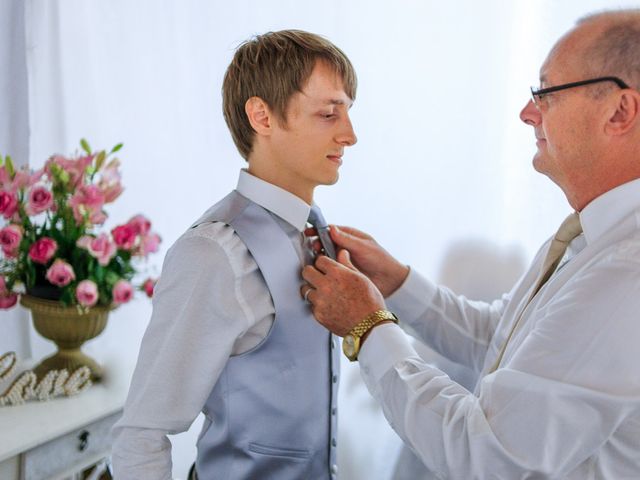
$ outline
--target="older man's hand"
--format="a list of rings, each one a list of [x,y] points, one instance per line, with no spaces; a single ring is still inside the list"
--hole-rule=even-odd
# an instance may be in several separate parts
[[[330,232],[333,242],[339,247],[348,250],[352,264],[362,273],[370,278],[385,298],[395,291],[405,280],[409,272],[409,268],[397,260],[382,247],[376,241],[371,235],[351,227],[331,225]],[[311,228],[306,231],[306,235],[312,237],[316,235],[315,230]],[[317,240],[314,244],[316,251],[320,251],[320,244]]]
[[[385,304],[383,296],[370,279],[358,271],[351,262],[348,250],[341,249],[338,253],[338,258],[337,262],[325,256],[319,256],[314,265],[309,265],[303,268],[302,276],[307,283],[301,287],[301,294],[311,304],[313,313],[318,322],[337,335],[343,336],[368,315],[378,310],[385,309]]]

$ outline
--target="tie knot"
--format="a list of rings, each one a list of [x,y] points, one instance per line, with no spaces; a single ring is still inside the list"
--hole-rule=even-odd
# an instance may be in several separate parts
[[[308,222],[316,228],[321,227],[327,227],[327,223],[320,209],[317,205],[313,205],[310,210],[308,218]]]
[[[583,232],[579,216],[577,212],[573,212],[564,220],[555,236],[555,240],[568,244],[575,238]]]

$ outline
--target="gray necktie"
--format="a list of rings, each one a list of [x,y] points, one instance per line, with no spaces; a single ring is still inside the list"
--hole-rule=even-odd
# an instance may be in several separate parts
[[[312,205],[309,215],[308,221],[316,230],[325,254],[331,258],[336,260],[336,250],[330,236],[329,227],[323,216],[321,211],[317,205]]]
[[[556,270],[567,249],[570,242],[583,232],[579,217],[578,212],[573,212],[562,223],[550,245],[534,288],[529,298],[521,310],[518,317],[513,326],[506,341],[504,343],[494,364],[488,373],[494,372],[500,364],[508,344],[518,326],[524,311],[533,298]]]

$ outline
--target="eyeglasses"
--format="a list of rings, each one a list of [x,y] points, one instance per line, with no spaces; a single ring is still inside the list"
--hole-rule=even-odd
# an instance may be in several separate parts
[[[563,90],[581,86],[603,82],[613,82],[622,89],[630,88],[624,81],[617,77],[609,76],[601,77],[575,82],[544,88],[531,87],[531,92],[533,103],[537,106],[539,106],[539,102],[545,95]]]

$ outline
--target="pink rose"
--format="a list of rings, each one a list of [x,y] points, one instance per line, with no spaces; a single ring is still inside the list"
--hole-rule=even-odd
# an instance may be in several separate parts
[[[151,221],[144,216],[140,214],[131,218],[127,223],[129,225],[133,227],[137,235],[146,235],[149,233],[151,226]]]
[[[77,285],[76,290],[76,297],[79,304],[85,307],[90,307],[94,306],[97,302],[98,298],[98,289],[96,283],[90,280],[83,280]]]
[[[18,295],[14,293],[10,292],[9,293],[0,295],[0,309],[7,309],[11,308],[16,304],[18,299]]]
[[[116,244],[118,248],[125,250],[131,250],[135,243],[137,237],[135,229],[132,225],[128,224],[118,226],[111,230],[111,233]]]
[[[75,274],[71,265],[60,259],[56,259],[46,273],[46,279],[54,285],[61,287],[68,285],[71,281],[75,279]]]
[[[8,309],[12,307],[17,303],[18,295],[8,290],[6,286],[6,282],[4,277],[0,276],[0,309]]]
[[[53,205],[53,195],[45,186],[36,186],[30,191],[26,208],[27,215],[35,215],[50,209]]]
[[[158,281],[151,278],[149,278],[142,284],[141,288],[150,299],[153,296],[155,285]]]
[[[0,245],[3,253],[9,258],[14,258],[17,256],[18,250],[23,234],[23,230],[20,225],[10,224],[0,230]]]
[[[9,219],[14,215],[18,208],[18,197],[14,191],[0,191],[0,213],[4,218]]]
[[[106,216],[102,210],[105,200],[103,193],[96,185],[82,185],[69,200],[69,204],[73,209],[75,221],[79,224],[85,223],[85,216],[92,224],[102,224],[106,220]]]
[[[132,299],[134,291],[132,285],[128,281],[120,279],[114,286],[112,291],[113,301],[115,305],[120,305],[129,301]]]
[[[109,238],[107,234],[103,233],[98,236],[99,237],[83,236],[77,241],[77,245],[88,250],[93,257],[98,259],[100,265],[105,266],[109,264],[116,252],[116,246]]]
[[[142,256],[146,256],[150,253],[153,253],[158,251],[161,240],[158,234],[153,233],[142,238],[139,247],[139,254]]]
[[[57,245],[56,241],[51,238],[47,237],[43,237],[32,244],[29,250],[29,258],[36,263],[42,264],[46,264],[54,255],[57,250]]]

